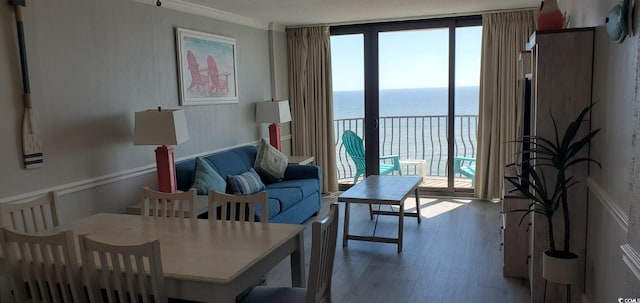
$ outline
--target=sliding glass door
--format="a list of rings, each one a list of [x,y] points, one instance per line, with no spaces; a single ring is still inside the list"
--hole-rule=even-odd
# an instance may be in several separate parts
[[[349,169],[355,167],[353,159],[348,153],[341,138],[353,125],[357,134],[364,138],[366,154],[366,174],[385,174],[422,175],[424,180],[422,187],[430,191],[468,191],[473,189],[475,174],[476,134],[478,110],[478,96],[481,25],[479,16],[461,19],[446,19],[343,26],[332,28],[332,66],[334,81],[334,109],[338,171],[341,184],[357,182]],[[398,155],[401,170],[388,170],[387,166],[393,164],[388,155]],[[347,104],[359,104],[357,117],[348,110]],[[346,121],[353,116],[358,122]],[[351,47],[346,47],[346,40],[351,41]]]

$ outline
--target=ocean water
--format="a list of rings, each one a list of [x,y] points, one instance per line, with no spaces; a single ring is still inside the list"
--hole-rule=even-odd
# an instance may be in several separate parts
[[[389,89],[380,91],[380,116],[419,116],[446,115],[448,106],[448,88],[414,88],[410,89]],[[334,113],[334,119],[357,118],[362,118],[364,114],[364,91],[337,91],[333,93]],[[458,87],[455,91],[455,115],[478,115],[479,87]]]
[[[448,88],[419,88],[417,89],[404,89],[384,90],[380,91],[380,151],[382,155],[395,154],[399,155],[401,159],[423,159],[427,163],[427,176],[445,176],[447,159],[447,136]],[[364,115],[364,91],[336,91],[334,95],[334,120],[355,119],[339,121],[334,124],[336,135],[336,150],[339,179],[345,179],[352,178],[355,168],[340,141],[342,133],[349,128],[363,137],[362,119]],[[455,92],[454,147],[454,156],[475,157],[477,144],[477,123],[479,92],[479,87],[458,87]],[[381,118],[384,117],[404,117],[402,116],[425,117],[423,118]],[[462,115],[470,115],[475,117],[457,117]]]

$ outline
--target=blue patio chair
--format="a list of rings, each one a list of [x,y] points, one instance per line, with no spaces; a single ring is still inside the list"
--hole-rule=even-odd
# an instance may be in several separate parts
[[[343,143],[348,154],[352,159],[356,166],[356,173],[354,179],[354,184],[356,184],[360,176],[365,174],[366,169],[365,162],[365,151],[363,141],[357,134],[350,130],[346,130],[342,136]],[[380,157],[381,162],[379,166],[380,168],[379,175],[388,175],[396,171],[401,175],[399,156],[397,155],[389,155]],[[393,164],[389,164],[382,162],[385,160],[392,160]]]
[[[454,157],[454,174],[459,174],[465,176],[472,180],[472,186],[475,187],[475,168],[476,158],[466,157]]]

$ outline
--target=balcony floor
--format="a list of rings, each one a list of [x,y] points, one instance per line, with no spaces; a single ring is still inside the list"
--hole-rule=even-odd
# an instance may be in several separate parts
[[[427,188],[447,188],[447,178],[445,177],[423,176],[423,181],[420,187]],[[455,178],[454,180],[455,184],[455,188],[461,188],[472,189],[472,183],[470,179],[466,178]],[[353,185],[353,178],[350,179],[344,179],[338,181],[339,185]]]

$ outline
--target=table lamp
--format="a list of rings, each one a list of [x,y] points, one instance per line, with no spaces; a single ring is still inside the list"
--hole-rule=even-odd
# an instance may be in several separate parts
[[[159,191],[171,193],[176,191],[175,163],[173,149],[172,145],[176,145],[187,141],[189,138],[185,115],[183,110],[167,110],[159,108],[135,113],[134,141],[134,145],[161,145],[155,149],[156,157],[158,184]]]
[[[272,123],[269,127],[269,132],[270,144],[280,151],[281,151],[280,131],[280,123],[282,123],[291,121],[290,109],[288,100],[279,101],[275,101],[271,101],[261,102],[257,103],[256,110],[256,119],[258,123]]]

